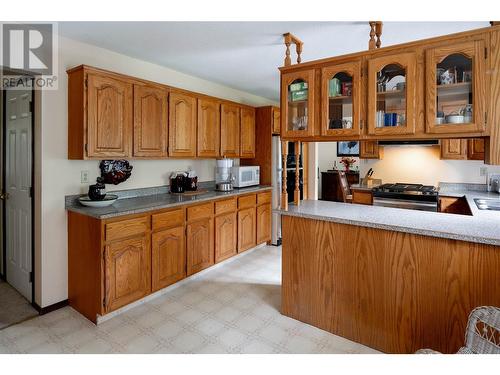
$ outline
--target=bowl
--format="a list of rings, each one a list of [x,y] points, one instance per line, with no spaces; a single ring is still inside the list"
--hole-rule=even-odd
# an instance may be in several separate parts
[[[89,207],[97,208],[110,206],[111,205],[118,199],[118,196],[114,194],[106,194],[103,200],[95,201],[96,200],[91,200],[89,196],[83,196],[77,199],[82,205]]]
[[[460,123],[464,123],[464,116],[462,115],[448,115],[444,118],[446,119],[446,123],[456,124]]]

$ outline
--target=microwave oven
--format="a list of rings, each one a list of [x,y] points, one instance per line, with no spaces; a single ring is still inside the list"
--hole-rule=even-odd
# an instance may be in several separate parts
[[[237,166],[232,168],[232,173],[234,180],[233,186],[238,188],[259,185],[260,181],[260,166]]]

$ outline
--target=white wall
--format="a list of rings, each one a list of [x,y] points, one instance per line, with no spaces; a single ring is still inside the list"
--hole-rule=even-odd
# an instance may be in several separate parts
[[[486,165],[481,161],[440,160],[440,146],[384,146],[382,160],[356,159],[362,177],[372,167],[374,171],[373,177],[382,179],[384,183],[398,182],[419,183],[437,185],[441,182],[486,183],[486,176],[480,176],[480,167],[486,167],[488,172],[500,173],[500,166]],[[340,158],[336,157],[336,142],[318,143],[318,166],[320,172],[331,168],[336,159],[339,168],[344,168],[339,163]],[[318,187],[319,197],[321,197],[321,181],[319,180]]]
[[[82,193],[87,190],[87,185],[80,184],[80,171],[85,170],[90,171],[90,181],[94,181],[98,174],[98,161],[76,161],[67,159],[67,69],[82,64],[90,65],[137,77],[255,106],[277,104],[269,100],[159,66],[65,38],[59,37],[59,89],[55,91],[44,91],[42,95],[41,176],[41,213],[42,227],[41,248],[36,252],[41,261],[41,282],[37,284],[36,302],[43,307],[67,299],[67,240],[66,213],[64,207],[64,195]],[[163,185],[167,184],[167,177],[171,171],[184,169],[191,167],[197,171],[201,181],[213,180],[215,160],[160,160],[154,161],[132,160],[133,172],[129,180],[113,189],[125,189]]]

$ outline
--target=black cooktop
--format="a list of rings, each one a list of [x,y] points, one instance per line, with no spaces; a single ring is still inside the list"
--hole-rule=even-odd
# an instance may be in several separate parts
[[[384,184],[374,188],[371,190],[375,193],[396,193],[404,195],[425,195],[438,196],[438,190],[436,187],[428,185],[417,184],[399,183],[393,184]]]

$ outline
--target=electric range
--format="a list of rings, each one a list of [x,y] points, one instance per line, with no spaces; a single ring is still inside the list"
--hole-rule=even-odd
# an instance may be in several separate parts
[[[373,201],[373,205],[380,206],[402,208],[412,209],[426,211],[438,212],[438,201],[439,195],[438,188],[433,186],[418,184],[396,183],[394,184],[384,184],[372,189]]]

